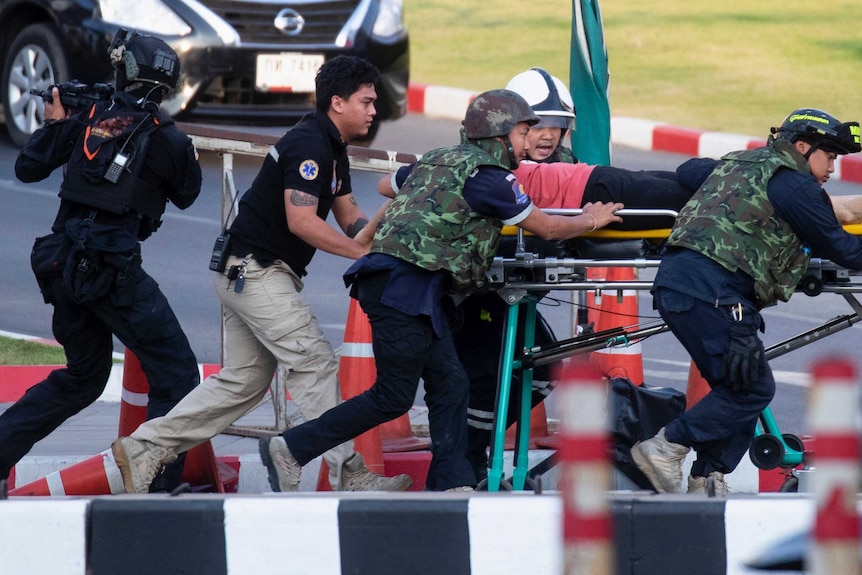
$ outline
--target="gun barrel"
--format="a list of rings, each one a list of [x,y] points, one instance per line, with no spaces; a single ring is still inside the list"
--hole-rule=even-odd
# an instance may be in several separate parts
[[[46,102],[53,103],[53,99],[51,91],[40,90],[35,88],[29,90],[30,95],[35,95],[40,97]]]

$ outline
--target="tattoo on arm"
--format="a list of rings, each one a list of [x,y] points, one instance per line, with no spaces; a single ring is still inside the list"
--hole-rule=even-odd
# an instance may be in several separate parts
[[[297,206],[310,206],[317,205],[319,199],[311,194],[292,189],[290,191],[290,204]]]
[[[368,220],[364,218],[359,218],[352,224],[347,227],[346,234],[348,237],[353,238],[368,224]]]

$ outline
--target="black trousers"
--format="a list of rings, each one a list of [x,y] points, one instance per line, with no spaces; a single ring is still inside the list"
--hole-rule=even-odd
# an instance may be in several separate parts
[[[582,203],[593,202],[622,202],[626,208],[657,209],[671,209],[677,211],[689,200],[696,190],[688,188],[677,181],[675,172],[663,171],[634,171],[608,166],[596,166],[586,184]],[[623,223],[609,225],[606,229],[639,230],[671,228],[675,218],[656,216],[628,216]]]
[[[769,405],[775,394],[775,382],[761,343],[761,355],[758,374],[749,391],[733,392],[724,368],[724,359],[730,337],[731,319],[730,306],[717,306],[665,287],[659,287],[654,291],[654,305],[673,333],[689,354],[710,387],[710,392],[680,417],[666,426],[665,435],[668,441],[692,447],[698,453],[690,474],[696,476],[705,476],[714,471],[729,473],[735,469],[749,449],[760,413]],[[753,334],[761,326],[762,320],[756,308],[743,299],[745,306],[744,319]]]
[[[95,401],[104,391],[112,366],[112,333],[139,359],[150,386],[147,410],[148,419],[166,414],[176,403],[200,382],[197,361],[173,311],[157,284],[139,265],[131,270],[135,293],[130,306],[119,307],[114,293],[87,304],[75,303],[64,288],[61,276],[51,280],[51,288],[56,299],[52,321],[54,337],[63,346],[67,359],[66,367],[51,372],[46,379],[34,385],[13,405],[0,416],[0,478],[7,478],[12,467],[40,440],[47,436],[65,421]],[[182,471],[181,462],[174,473]]]
[[[414,401],[420,380],[424,382],[426,404],[428,408],[429,428],[432,444],[432,458],[426,481],[426,490],[444,490],[454,487],[476,485],[475,478],[465,455],[467,448],[466,413],[469,383],[457,356],[451,335],[448,330],[439,337],[434,333],[428,316],[410,316],[381,303],[380,298],[389,273],[360,274],[356,281],[358,299],[363,310],[368,316],[372,331],[372,344],[377,372],[376,380],[370,389],[345,401],[313,420],[286,431],[282,434],[292,454],[302,466],[318,455],[378,425],[407,413]]]

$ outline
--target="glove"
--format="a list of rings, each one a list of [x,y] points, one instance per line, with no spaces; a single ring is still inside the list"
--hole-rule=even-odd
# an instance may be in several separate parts
[[[755,333],[751,331],[750,326],[738,322],[732,325],[724,363],[726,372],[727,382],[734,393],[745,392],[751,389],[754,381],[758,375],[760,363],[763,354],[761,343]]]

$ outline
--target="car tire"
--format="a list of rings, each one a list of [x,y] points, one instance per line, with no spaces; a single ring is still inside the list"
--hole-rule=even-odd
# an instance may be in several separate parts
[[[7,130],[13,142],[20,147],[26,143],[32,133],[44,124],[44,104],[41,97],[30,94],[30,89],[47,90],[49,86],[58,82],[68,80],[69,66],[56,28],[49,24],[37,23],[25,27],[11,43],[4,64],[2,81],[3,109]]]

